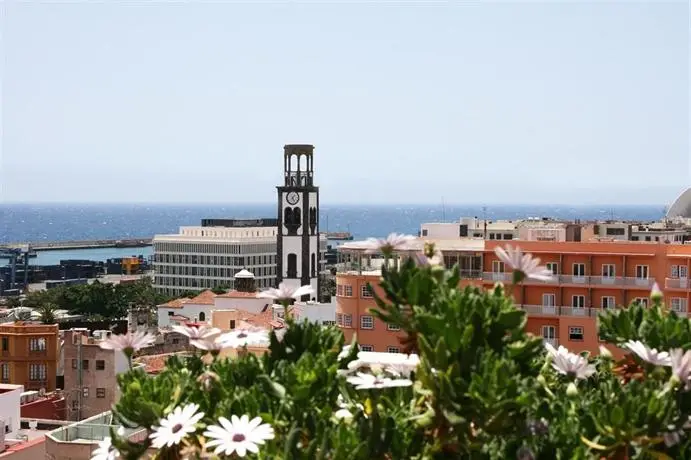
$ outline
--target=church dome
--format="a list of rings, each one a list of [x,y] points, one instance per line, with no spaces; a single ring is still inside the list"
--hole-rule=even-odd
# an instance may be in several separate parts
[[[688,188],[676,199],[670,207],[667,213],[668,218],[680,217],[685,218],[691,218],[691,188]]]

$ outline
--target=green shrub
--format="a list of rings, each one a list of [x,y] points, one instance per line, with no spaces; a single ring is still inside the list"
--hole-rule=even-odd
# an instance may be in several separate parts
[[[153,377],[136,368],[117,377],[123,395],[113,410],[117,422],[126,428],[145,428],[154,436],[136,444],[113,432],[112,447],[106,440],[100,453],[108,451],[127,459],[140,458],[148,449],[159,459],[198,458],[234,458],[241,455],[264,459],[422,459],[487,458],[492,459],[687,458],[691,449],[687,434],[691,412],[691,351],[691,322],[668,312],[656,295],[651,307],[633,306],[605,312],[599,319],[601,336],[608,343],[634,351],[618,364],[606,353],[594,358],[543,345],[542,340],[525,332],[526,313],[516,308],[499,283],[490,292],[476,287],[459,288],[459,269],[442,269],[433,247],[425,253],[398,265],[386,264],[382,274],[383,297],[377,297],[378,308],[372,314],[404,331],[408,355],[358,353],[356,343],[344,348],[343,334],[336,328],[288,320],[285,332],[267,337],[269,351],[260,357],[245,352],[233,359],[219,359],[216,352],[231,343],[237,345],[239,331],[224,334],[210,330],[188,332],[201,348],[213,350],[212,354],[170,358],[164,371]],[[510,250],[503,255],[517,273],[514,282],[545,275],[543,268]],[[261,331],[248,331],[248,340],[263,340]]]

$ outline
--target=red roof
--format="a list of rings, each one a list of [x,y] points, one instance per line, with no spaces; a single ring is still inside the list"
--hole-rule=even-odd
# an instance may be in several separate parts
[[[165,367],[168,358],[174,355],[180,354],[182,353],[165,353],[167,354],[152,355],[148,355],[142,356],[136,359],[135,362],[140,364],[144,364],[145,370],[148,374],[157,374],[161,372]]]
[[[218,297],[225,298],[256,298],[257,294],[256,292],[248,292],[233,290],[226,293],[218,295]]]
[[[218,295],[210,290],[207,290],[202,292],[195,297],[189,300],[189,303],[200,305],[214,305],[214,298]]]

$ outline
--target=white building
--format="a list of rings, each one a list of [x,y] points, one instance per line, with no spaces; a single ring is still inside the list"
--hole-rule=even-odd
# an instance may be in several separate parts
[[[21,419],[20,410],[22,395],[24,392],[24,387],[21,385],[5,384],[0,384],[0,424],[2,424],[2,434],[7,438],[16,438],[21,426]]]

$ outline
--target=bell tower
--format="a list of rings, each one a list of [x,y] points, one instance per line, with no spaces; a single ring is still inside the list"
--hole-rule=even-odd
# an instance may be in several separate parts
[[[305,285],[311,285],[315,292],[310,298],[305,297],[301,300],[318,300],[319,292],[319,192],[313,181],[313,145],[291,144],[284,146],[284,184],[277,187],[278,197],[277,275],[277,283],[284,282],[295,288]]]

